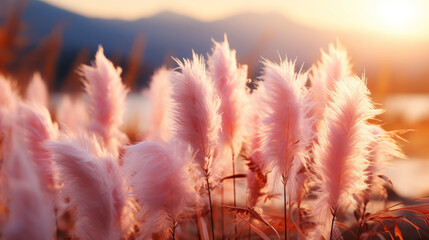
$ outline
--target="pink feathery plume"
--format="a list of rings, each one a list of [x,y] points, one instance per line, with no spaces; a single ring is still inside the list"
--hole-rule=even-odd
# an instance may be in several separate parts
[[[117,155],[119,150],[119,147],[128,141],[127,136],[119,129],[122,123],[126,105],[125,100],[128,91],[122,83],[120,75],[122,70],[119,67],[115,68],[113,64],[103,55],[103,49],[100,45],[95,57],[95,61],[93,66],[82,65],[82,70],[86,92],[88,93],[89,103],[90,107],[89,110],[91,117],[91,121],[88,128],[102,138],[103,146],[108,148],[113,153]]]
[[[351,76],[352,72],[352,68],[345,48],[338,42],[336,45],[330,44],[328,53],[325,53],[322,49],[322,57],[320,62],[319,62],[311,68],[310,81],[311,86],[310,91],[312,95],[314,104],[311,113],[315,120],[314,122],[316,127],[324,117],[324,110],[329,100],[329,92],[333,90],[336,82],[340,80]]]
[[[28,158],[35,164],[35,168],[41,184],[45,190],[53,190],[54,184],[54,178],[53,165],[51,159],[51,152],[45,145],[46,142],[55,138],[57,134],[57,127],[52,122],[51,117],[47,109],[42,106],[29,107],[28,105],[22,103],[18,106],[17,113],[17,132],[21,133],[24,141],[22,142],[24,149],[26,149]]]
[[[41,106],[48,108],[49,102],[49,96],[48,89],[40,74],[41,73],[35,73],[31,81],[26,90],[26,101],[29,103]]]
[[[59,182],[62,186],[58,189],[61,199],[69,199],[68,207],[73,211],[75,224],[73,234],[80,239],[120,239],[123,232],[128,232],[128,225],[124,210],[127,203],[125,192],[124,184],[117,161],[112,157],[111,153],[105,152],[96,139],[85,136],[75,137],[63,137],[62,139],[48,143],[49,148],[53,154],[53,160],[56,164]]]
[[[9,158],[4,159],[3,167],[4,177],[1,182],[4,196],[8,199],[6,206],[8,213],[2,228],[2,239],[53,239],[55,227],[54,214],[54,209],[52,200],[46,197],[33,164],[22,150],[22,145],[14,138],[12,146],[12,153]]]
[[[192,153],[185,145],[176,142],[172,142],[168,144],[163,142],[158,143],[154,142],[143,142],[126,148],[124,159],[124,169],[134,196],[140,206],[139,218],[141,225],[141,231],[140,239],[146,239],[155,238],[164,239],[168,238],[168,229],[174,240],[175,229],[178,225],[192,216],[196,215],[195,206],[198,197],[195,186],[195,176],[191,173]]]
[[[246,117],[249,95],[247,91],[247,85],[248,81],[247,76],[247,65],[239,66],[237,63],[235,50],[231,50],[226,36],[225,34],[223,43],[214,42],[214,46],[212,53],[208,60],[209,73],[214,83],[221,100],[221,104],[219,110],[222,116],[222,126],[221,139],[222,145],[232,148],[232,154],[237,154],[241,149],[241,145],[244,139],[245,133],[247,129],[246,124]]]
[[[214,225],[212,203],[211,198],[210,179],[219,178],[216,174],[218,173],[216,165],[219,161],[214,161],[214,154],[217,147],[219,134],[221,127],[221,116],[219,113],[220,100],[215,91],[213,83],[210,79],[206,72],[204,59],[193,52],[193,60],[184,60],[184,63],[177,60],[181,73],[175,71],[172,76],[173,90],[172,95],[172,99],[175,104],[172,107],[172,118],[173,124],[172,129],[174,138],[185,143],[190,145],[195,156],[194,161],[198,167],[200,173],[206,181],[206,185],[201,184],[200,188],[206,187],[209,202],[211,221],[212,237],[214,240]]]
[[[249,119],[249,131],[248,129],[245,142],[249,144],[246,147],[247,156],[245,159],[248,167],[250,171],[247,175],[247,180],[248,184],[247,189],[248,194],[247,205],[252,208],[256,205],[258,201],[263,195],[262,189],[266,186],[267,180],[267,175],[269,171],[264,156],[262,149],[262,139],[260,135],[260,122],[263,117],[263,112],[261,111],[258,99],[259,99],[259,91],[255,89],[255,91],[249,98],[249,103],[252,107]]]
[[[308,116],[308,112],[311,106],[309,100],[309,96],[305,91],[306,74],[295,73],[294,69],[295,67],[294,63],[286,60],[277,65],[268,61],[264,62],[264,72],[262,78],[263,82],[258,94],[260,99],[261,108],[264,112],[264,116],[261,122],[261,134],[264,156],[267,166],[274,170],[276,176],[280,176],[290,199],[296,199],[295,194],[299,185],[296,177],[299,170],[306,164],[307,154],[306,150],[312,132],[311,127],[311,120]]]
[[[400,147],[394,139],[395,133],[387,132],[378,125],[371,125],[371,130],[374,137],[373,141],[370,145],[371,149],[369,159],[370,164],[366,170],[368,177],[366,181],[368,185],[369,191],[374,194],[379,195],[386,197],[386,193],[384,189],[385,180],[381,177],[385,175],[383,170],[388,166],[388,160],[395,158],[405,158],[402,152]]]
[[[83,131],[86,126],[88,125],[89,121],[89,117],[87,111],[86,104],[80,99],[82,98],[77,98],[73,100],[67,95],[62,98],[62,99],[57,109],[56,113],[57,121],[59,124],[61,130],[69,130],[72,132],[76,132]]]
[[[349,206],[355,207],[356,203],[355,195],[367,188],[365,171],[369,165],[369,144],[374,139],[368,121],[381,112],[375,109],[373,104],[369,97],[369,91],[366,86],[364,81],[357,77],[351,77],[336,82],[334,90],[330,96],[330,100],[326,109],[326,121],[322,127],[318,141],[314,148],[315,169],[317,176],[316,185],[320,187],[317,193],[317,199],[313,209],[312,214],[317,225],[319,233],[326,238],[329,238],[331,223],[330,218],[334,222],[336,216],[342,215]]]
[[[174,103],[172,107],[173,133],[176,138],[186,143],[190,144],[196,156],[195,160],[203,171],[207,172],[209,170],[214,151],[217,145],[219,132],[221,128],[221,117],[219,113],[220,100],[216,93],[212,82],[206,73],[204,59],[194,53],[193,60],[184,60],[184,62],[177,61],[182,73],[174,72],[172,76],[173,89],[172,96]]]
[[[149,114],[148,129],[147,140],[154,140],[159,138],[167,142],[170,138],[171,119],[169,115],[171,103],[171,98],[172,86],[171,79],[172,71],[163,67],[156,72],[152,78],[149,89],[144,91],[143,94],[149,101]]]

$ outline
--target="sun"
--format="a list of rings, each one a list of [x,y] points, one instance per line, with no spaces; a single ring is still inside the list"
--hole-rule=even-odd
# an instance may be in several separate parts
[[[386,31],[394,33],[403,34],[410,34],[414,32],[418,24],[419,12],[418,7],[415,2],[407,0],[387,0],[379,2],[378,8],[376,8],[376,16],[379,23],[379,27]]]

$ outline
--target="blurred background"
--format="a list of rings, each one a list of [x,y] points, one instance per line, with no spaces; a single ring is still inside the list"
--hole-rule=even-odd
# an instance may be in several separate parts
[[[123,69],[123,80],[133,92],[138,93],[147,86],[154,71],[163,65],[172,68],[176,67],[172,56],[180,59],[191,56],[192,50],[200,54],[206,54],[212,47],[212,40],[221,41],[226,32],[231,47],[236,49],[239,63],[249,65],[249,78],[256,79],[260,71],[262,57],[278,61],[279,56],[297,59],[297,65],[306,71],[321,57],[321,49],[327,50],[329,44],[338,41],[347,48],[356,75],[365,75],[374,99],[386,111],[381,117],[385,130],[403,130],[401,144],[409,159],[394,161],[388,172],[399,193],[405,196],[429,194],[428,177],[429,157],[429,1],[407,0],[365,0],[353,1],[331,0],[302,0],[298,1],[268,0],[261,1],[243,0],[193,1],[189,0],[173,1],[162,0],[152,1],[126,0],[0,0],[0,73],[18,81],[23,90],[35,71],[39,71],[52,92],[73,94],[81,92],[79,69],[80,64],[89,64],[99,44],[103,45],[106,56]]]

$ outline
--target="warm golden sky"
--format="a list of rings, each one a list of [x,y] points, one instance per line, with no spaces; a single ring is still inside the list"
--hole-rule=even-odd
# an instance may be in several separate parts
[[[153,15],[159,12],[167,10],[194,17],[201,20],[207,21],[219,19],[243,12],[279,12],[300,23],[320,28],[350,30],[354,31],[360,29],[381,32],[413,38],[429,38],[429,0],[294,0],[264,0],[260,1],[250,0],[218,0],[214,1],[202,0],[197,1],[187,0],[157,0],[153,1],[139,0],[42,0],[57,6],[88,16],[95,17],[128,19],[130,20]]]

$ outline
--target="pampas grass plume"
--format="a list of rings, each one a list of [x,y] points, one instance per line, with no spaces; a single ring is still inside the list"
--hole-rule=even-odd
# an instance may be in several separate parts
[[[385,131],[381,126],[375,125],[371,125],[371,131],[373,135],[373,140],[370,145],[369,165],[366,170],[368,187],[369,193],[371,193],[382,196],[387,197],[383,187],[385,183],[385,181],[378,177],[384,174],[384,169],[389,165],[388,161],[395,158],[400,158],[404,159],[405,157],[401,149],[397,143],[394,139],[395,133]]]
[[[221,99],[220,112],[222,116],[222,127],[221,138],[222,144],[232,148],[232,154],[237,154],[241,149],[241,145],[245,136],[247,127],[246,125],[248,101],[247,85],[247,65],[239,66],[237,63],[235,50],[231,50],[225,34],[224,42],[220,43],[214,41],[214,47],[208,61],[209,73]]]
[[[221,127],[221,116],[219,113],[220,100],[216,93],[212,82],[206,72],[205,67],[204,59],[194,53],[192,60],[184,60],[184,62],[177,61],[181,72],[174,72],[172,76],[173,89],[172,98],[174,102],[172,113],[174,137],[191,145],[196,155],[195,160],[204,171],[208,170],[210,166],[214,151],[218,143],[218,138]]]
[[[74,231],[74,235],[82,239],[120,239],[123,231],[127,231],[123,221],[123,213],[127,200],[125,195],[124,184],[117,161],[110,154],[104,151],[94,138],[83,135],[79,137],[64,136],[59,140],[49,142],[48,147],[53,153],[53,159],[56,163],[59,183],[62,185],[59,190],[61,199],[69,199],[69,209],[73,210],[75,222]]]
[[[262,147],[262,139],[260,133],[260,122],[263,117],[259,102],[259,92],[257,89],[249,98],[249,104],[253,108],[251,113],[249,113],[249,131],[248,129],[245,142],[249,144],[246,145],[246,151],[248,156],[247,163],[250,171],[247,175],[247,179],[248,185],[247,190],[248,194],[247,205],[252,208],[255,206],[258,200],[262,195],[262,190],[265,186],[267,181],[266,176],[270,170],[268,168],[268,164],[264,155]]]
[[[334,216],[341,216],[348,206],[355,206],[356,202],[354,196],[362,191],[367,187],[365,171],[368,166],[369,144],[373,139],[370,127],[368,121],[381,112],[376,110],[372,102],[369,97],[369,92],[364,81],[356,77],[351,77],[335,83],[335,90],[330,97],[331,99],[326,110],[326,121],[321,129],[319,140],[314,149],[315,169],[317,171],[318,179],[315,184],[320,187],[317,193],[317,199],[312,213],[321,233],[325,238],[329,238],[330,219]]]
[[[263,82],[259,93],[261,108],[264,112],[264,117],[261,121],[261,134],[263,149],[268,166],[274,170],[277,176],[281,176],[283,181],[287,186],[289,196],[293,198],[298,186],[295,177],[297,172],[301,166],[305,165],[307,155],[306,148],[309,142],[311,134],[311,120],[308,116],[308,112],[311,106],[309,101],[310,99],[305,91],[306,74],[299,73],[295,73],[295,67],[294,62],[285,60],[278,64],[267,61],[264,62],[264,72],[261,78]]]
[[[352,68],[345,48],[337,41],[336,45],[330,44],[329,49],[327,53],[322,50],[322,57],[320,62],[311,67],[310,82],[311,87],[310,90],[312,94],[314,104],[312,111],[312,115],[317,125],[324,117],[324,111],[329,99],[329,92],[333,90],[336,82],[343,79],[351,76]]]
[[[34,106],[33,108],[21,102],[18,107],[16,119],[18,129],[15,129],[22,134],[23,140],[22,145],[27,151],[28,158],[35,164],[37,173],[42,186],[48,190],[54,188],[54,173],[51,158],[51,154],[50,150],[46,148],[45,143],[50,140],[53,140],[57,135],[57,129],[56,125],[52,123],[51,117],[48,110],[42,106]]]
[[[34,73],[34,74],[26,90],[26,100],[28,103],[37,105],[42,106],[48,108],[49,102],[49,96],[48,89],[40,74],[41,73]]]
[[[1,182],[3,190],[8,202],[6,206],[8,210],[8,215],[2,227],[2,239],[12,240],[37,239],[53,239],[55,227],[54,218],[54,210],[52,201],[44,195],[43,187],[39,180],[34,166],[21,149],[22,145],[15,136],[13,141],[12,152],[10,158],[5,159],[3,166],[4,175]]]
[[[171,128],[171,119],[170,114],[172,85],[171,80],[172,71],[162,67],[161,69],[157,70],[152,78],[149,89],[143,92],[143,95],[148,98],[149,102],[149,116],[148,129],[147,140],[154,140],[159,138],[167,142],[171,136],[170,126]]]
[[[173,232],[177,225],[189,217],[195,215],[195,209],[190,208],[196,204],[197,194],[195,187],[195,178],[190,172],[192,161],[192,153],[182,144],[174,142],[168,144],[164,142],[142,142],[135,145],[127,147],[124,158],[124,169],[132,189],[132,193],[141,207],[139,215],[141,224],[141,238],[146,239],[150,238],[152,234],[159,234],[159,238],[164,238],[169,229]]]
[[[89,100],[91,120],[89,127],[90,130],[100,136],[105,147],[106,147],[116,155],[120,146],[128,141],[126,135],[119,130],[122,123],[126,105],[125,103],[126,97],[128,91],[122,83],[120,75],[122,71],[119,67],[115,68],[113,64],[104,56],[103,49],[100,45],[95,57],[95,61],[93,66],[82,65],[82,72],[85,80],[84,83]]]
[[[86,106],[84,102],[83,102],[81,98],[77,98],[73,100],[67,95],[62,98],[60,103],[57,109],[56,116],[61,130],[65,130],[73,132],[79,132],[83,130],[87,126],[89,122],[89,118]]]

